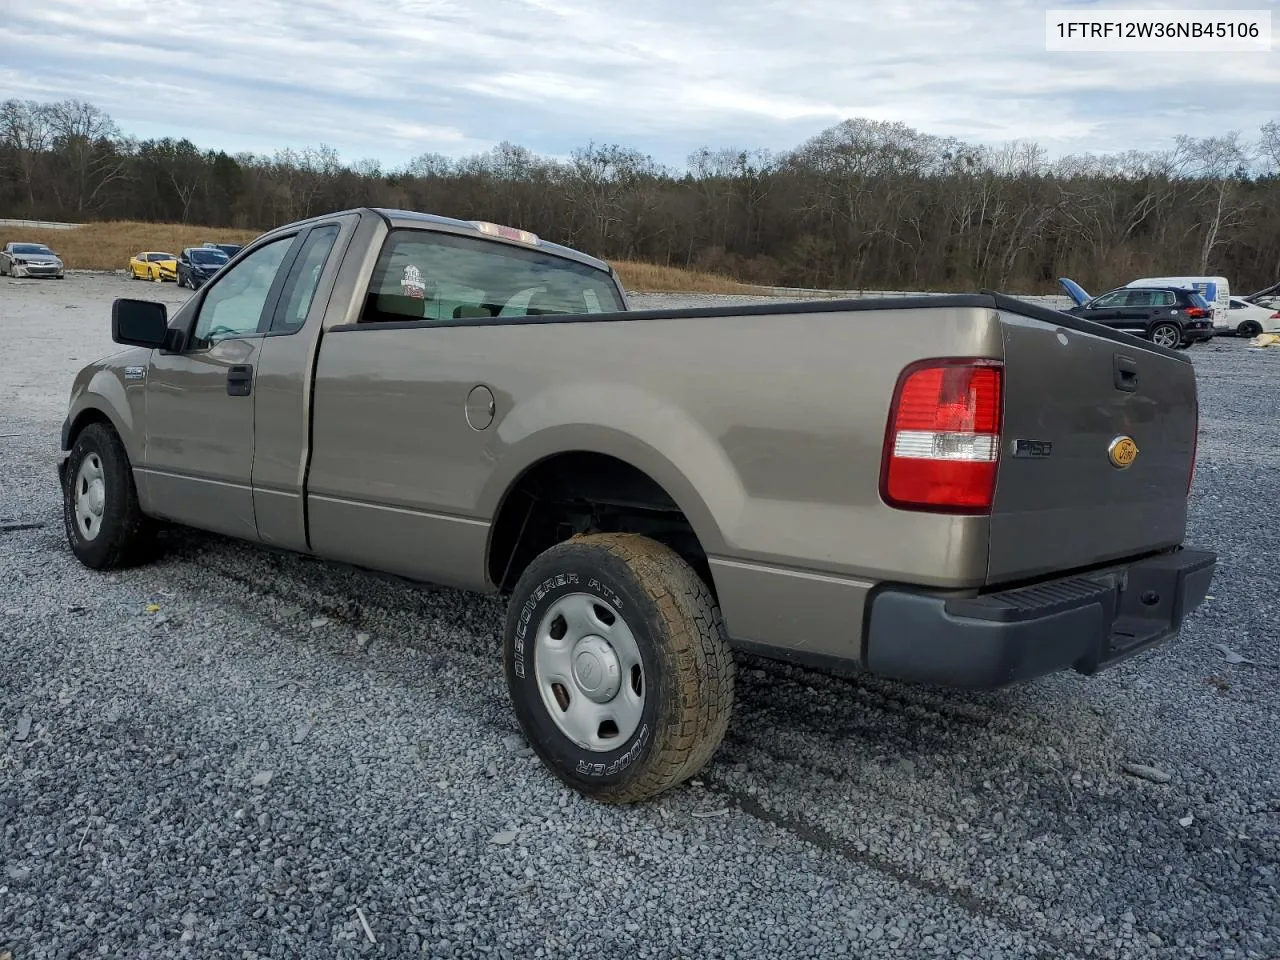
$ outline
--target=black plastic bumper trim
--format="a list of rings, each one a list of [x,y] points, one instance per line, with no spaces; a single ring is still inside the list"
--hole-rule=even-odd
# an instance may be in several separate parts
[[[868,619],[865,668],[874,674],[903,680],[974,689],[990,689],[1068,669],[1090,675],[1176,636],[1186,615],[1204,601],[1216,566],[1216,554],[1206,550],[1180,549],[1091,573],[969,598],[946,597],[904,588],[885,588],[873,596]]]

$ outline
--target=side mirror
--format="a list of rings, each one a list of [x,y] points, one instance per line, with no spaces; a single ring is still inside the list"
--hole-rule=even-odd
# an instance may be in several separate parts
[[[137,299],[119,298],[112,303],[112,340],[117,343],[148,348],[158,348],[165,345],[169,332],[166,306],[162,303]]]

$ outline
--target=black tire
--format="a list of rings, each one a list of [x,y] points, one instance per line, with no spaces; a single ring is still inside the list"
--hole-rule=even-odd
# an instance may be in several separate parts
[[[632,534],[605,533],[576,536],[543,552],[528,567],[516,585],[509,603],[504,640],[504,672],[516,717],[533,750],[560,780],[588,797],[610,804],[648,800],[690,778],[707,763],[724,738],[733,705],[734,661],[720,611],[705,583],[677,553],[650,538]],[[535,641],[541,624],[557,601],[576,599],[573,595],[588,596],[595,610],[622,617],[641,659],[643,704],[636,730],[608,752],[579,745],[562,731],[540,691],[535,659]],[[624,675],[622,683],[636,683],[635,675]]]
[[[1182,341],[1182,333],[1177,324],[1165,322],[1155,324],[1150,330],[1149,337],[1153,343],[1159,344],[1162,338],[1171,339],[1172,343],[1160,344],[1176,348]]]
[[[63,494],[64,527],[70,548],[80,562],[93,569],[109,569],[136,565],[150,558],[154,544],[155,523],[141,512],[129,459],[121,441],[113,428],[103,423],[93,423],[84,428],[73,443],[66,467]],[[80,471],[85,462],[94,458],[103,479],[102,511],[96,534],[90,535],[77,515],[76,500],[77,486],[84,486]]]
[[[1254,320],[1245,320],[1237,328],[1237,336],[1244,338],[1252,338],[1258,336],[1262,333],[1262,329],[1261,324]]]

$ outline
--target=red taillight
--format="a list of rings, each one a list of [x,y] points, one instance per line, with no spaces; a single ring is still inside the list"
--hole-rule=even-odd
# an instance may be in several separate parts
[[[890,411],[881,475],[881,496],[889,505],[901,508],[958,513],[982,513],[991,509],[1000,446],[1002,366],[998,360],[968,359],[930,359],[909,366],[899,378]]]
[[[1186,312],[1188,317],[1193,319],[1206,317],[1210,314],[1205,308],[1195,307],[1189,307]]]
[[[1280,311],[1275,312],[1277,313],[1273,313],[1269,319],[1276,320],[1280,320]]]

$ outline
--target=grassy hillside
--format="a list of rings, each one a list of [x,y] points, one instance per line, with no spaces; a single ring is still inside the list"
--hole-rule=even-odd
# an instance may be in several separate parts
[[[53,229],[37,230],[0,226],[0,245],[13,240],[45,243],[60,255],[70,270],[124,270],[131,255],[141,251],[165,251],[176,255],[186,246],[197,246],[205,242],[245,243],[260,235],[255,231],[124,221],[88,223],[76,229],[63,230]],[[628,290],[643,292],[692,292],[748,295],[767,292],[723,276],[639,262],[621,261],[614,264]]]
[[[87,224],[75,229],[54,229],[36,230],[13,227],[0,227],[0,246],[12,240],[45,243],[58,254],[69,269],[96,270],[116,270],[125,268],[131,256],[141,251],[164,251],[178,255],[185,246],[198,246],[205,242],[245,243],[259,234],[255,231],[216,229],[175,224],[156,224],[124,221]]]

